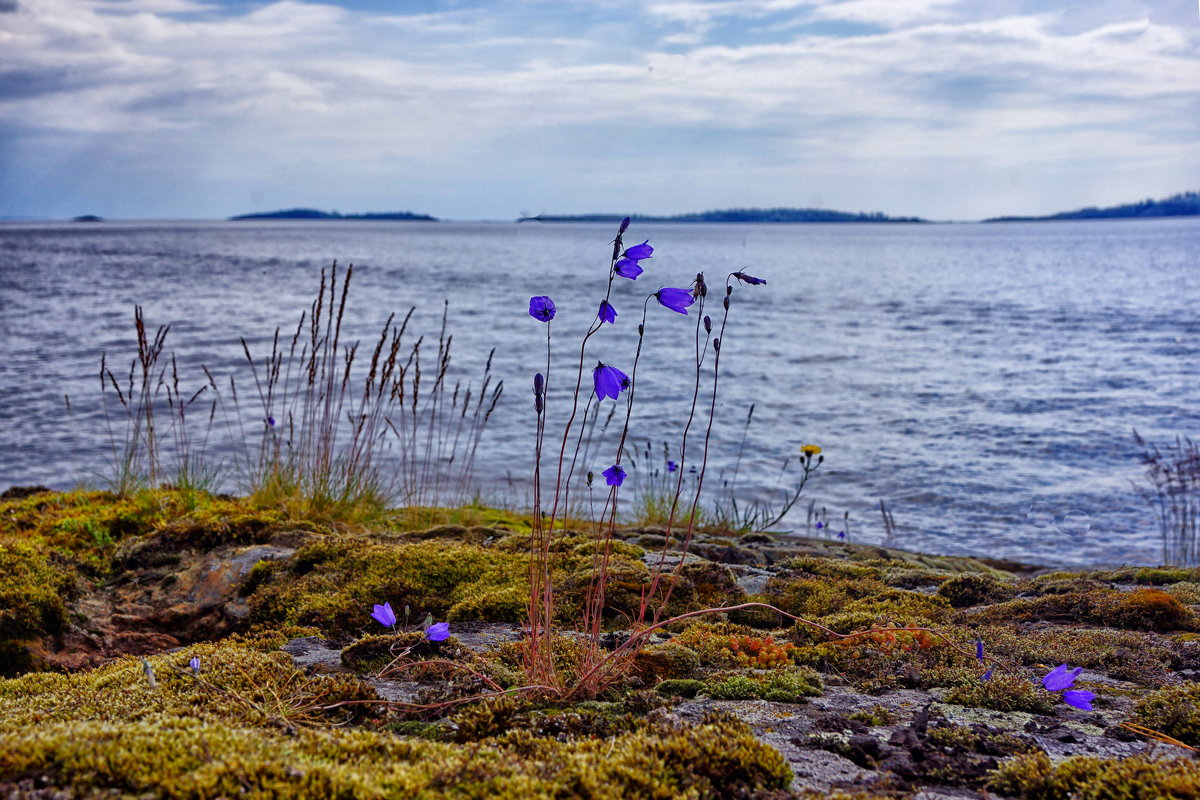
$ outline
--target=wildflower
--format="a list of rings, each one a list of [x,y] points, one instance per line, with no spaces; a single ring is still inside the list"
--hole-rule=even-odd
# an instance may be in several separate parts
[[[274,417],[272,416],[268,416],[267,418],[267,422],[269,426],[273,427],[276,425],[276,421]]]
[[[623,253],[624,257],[637,261],[643,259],[651,257],[654,250],[648,243],[648,239],[642,243],[629,248]]]
[[[984,660],[984,644],[982,638],[977,638],[976,643],[976,657],[982,665]]]
[[[661,305],[680,314],[687,314],[686,308],[695,302],[695,299],[689,290],[674,288],[664,288],[656,292],[655,296]]]
[[[667,472],[674,472],[677,470],[678,466],[676,462],[668,459],[667,464]]]
[[[614,268],[615,273],[623,277],[635,280],[644,270],[638,263],[636,259],[622,258],[616,264]]]
[[[194,675],[198,675],[200,671],[201,662],[199,656],[193,656],[189,661],[189,666],[192,671]]]
[[[626,472],[619,464],[612,466],[601,474],[605,476],[607,485],[617,487],[621,486],[626,476]]]
[[[617,368],[599,363],[593,371],[593,376],[596,396],[601,400],[606,397],[617,398],[620,392],[629,386],[629,377]]]
[[[985,672],[980,679],[983,682],[990,680],[993,674],[993,668],[988,668]]]
[[[395,626],[397,619],[388,601],[381,605],[376,604],[371,615],[377,622],[386,627],[390,627]]]
[[[1068,689],[1072,686],[1074,681],[1082,671],[1082,666],[1068,672],[1067,664],[1061,664],[1043,677],[1041,683],[1047,691],[1056,692]],[[1091,702],[1095,697],[1094,693],[1084,690],[1070,690],[1063,692],[1063,701],[1075,708],[1082,710],[1092,710]]]
[[[530,298],[529,307],[529,314],[536,319],[547,323],[554,318],[556,311],[553,301],[548,296],[536,296]]]
[[[598,317],[601,323],[606,323],[614,324],[617,316],[615,309],[607,300],[602,300],[599,307]]]
[[[449,637],[449,622],[442,622],[428,626],[426,630],[426,636],[432,641],[443,641]]]
[[[764,285],[768,282],[763,279],[755,277],[739,271],[732,273],[732,276],[744,283],[751,285]]]
[[[821,447],[813,444],[806,444],[801,447],[801,453],[805,456],[809,457],[820,454],[822,451]]]
[[[629,226],[631,221],[630,217],[627,216],[622,219],[619,229],[619,234],[623,234],[627,230]]]
[[[825,523],[822,521],[817,521],[815,525],[816,530],[820,530],[825,527]]]
[[[837,538],[841,540],[845,540],[846,538],[846,533],[843,529],[843,531],[839,531],[836,535],[836,539]]]
[[[533,390],[535,396],[541,396],[544,392],[544,377],[542,373],[536,373],[533,380]]]

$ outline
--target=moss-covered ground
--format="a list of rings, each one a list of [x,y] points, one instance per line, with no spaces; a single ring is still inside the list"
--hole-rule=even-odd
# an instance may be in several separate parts
[[[703,533],[680,568],[667,605],[670,614],[755,602],[770,604],[691,618],[656,631],[635,654],[621,650],[664,541],[661,530],[624,530],[607,550],[609,579],[599,657],[617,648],[618,668],[590,692],[527,691],[523,674],[530,533],[528,518],[490,509],[398,511],[376,523],[351,528],[301,519],[238,498],[164,490],[122,497],[100,492],[41,493],[0,501],[0,677],[0,797],[660,797],[664,798],[909,797],[926,790],[1026,798],[1199,797],[1200,682],[1200,570],[1141,568],[1070,573],[793,537]],[[557,536],[554,582],[563,637],[554,643],[558,678],[569,689],[594,651],[576,634],[600,550],[585,531]],[[1060,662],[1084,668],[1071,688],[1095,693],[1092,710],[1073,708],[1038,680]],[[426,618],[450,622],[451,638],[433,643],[422,633]],[[369,615],[386,600],[399,620],[386,629]]]

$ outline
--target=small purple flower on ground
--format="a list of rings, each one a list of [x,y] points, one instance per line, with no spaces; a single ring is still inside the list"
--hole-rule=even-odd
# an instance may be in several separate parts
[[[984,658],[984,644],[982,639],[978,638],[976,642],[976,657],[982,665]]]
[[[617,487],[621,486],[626,476],[625,470],[619,465],[614,465],[601,473],[605,476],[607,485]]]
[[[744,283],[752,285],[764,285],[768,282],[763,279],[755,277],[739,271],[732,273],[733,277]]]
[[[678,467],[677,462],[668,460],[667,465],[667,472],[675,472]]]
[[[1074,671],[1069,671],[1067,665],[1064,663],[1055,668],[1040,680],[1047,691],[1055,692],[1067,689],[1072,685],[1074,681],[1082,671],[1082,667],[1077,667]]]
[[[617,316],[615,309],[607,300],[602,300],[599,307],[598,317],[601,323],[607,323],[614,324]]]
[[[613,271],[619,276],[634,280],[645,270],[638,264],[637,260],[626,258],[622,258],[616,264]]]
[[[695,299],[689,290],[677,288],[664,288],[656,292],[655,296],[661,305],[671,310],[681,314],[687,314],[687,308],[695,302]]]
[[[274,417],[273,416],[269,416],[268,415],[267,420],[268,425],[272,427],[276,425],[276,421]]]
[[[823,529],[825,525],[825,523],[821,521],[817,521],[815,525],[815,529],[819,530]]]
[[[993,668],[988,668],[985,672],[980,679],[981,681],[985,682],[991,679],[993,672]]]
[[[1095,698],[1095,694],[1089,691],[1081,690],[1073,690],[1062,693],[1064,702],[1078,709],[1083,710],[1092,711],[1091,701]]]
[[[534,318],[540,321],[549,322],[554,318],[556,311],[553,301],[548,296],[536,296],[530,298],[529,307],[529,314]]]
[[[443,641],[449,637],[449,622],[441,622],[429,626],[426,630],[426,636],[432,641]]]
[[[396,623],[396,617],[390,605],[390,602],[386,602],[382,605],[376,604],[371,615],[377,622],[386,627],[393,627]]]
[[[629,248],[623,253],[624,257],[637,261],[643,259],[651,257],[655,249],[648,244],[648,239],[642,243]]]
[[[629,379],[627,375],[618,369],[599,362],[597,366],[593,371],[593,376],[596,396],[601,400],[606,397],[617,398],[622,390],[628,387]]]
[[[840,531],[836,534],[836,538],[843,540],[847,539],[846,538],[846,532],[844,531]]]
[[[199,656],[193,656],[189,661],[189,666],[194,674],[198,675],[200,671],[201,663]]]

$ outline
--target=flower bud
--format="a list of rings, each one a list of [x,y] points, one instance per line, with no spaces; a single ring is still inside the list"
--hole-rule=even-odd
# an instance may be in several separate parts
[[[534,375],[533,384],[534,396],[541,396],[544,392],[544,377],[540,372]]]
[[[703,322],[706,333],[711,333],[712,329],[712,323],[710,315],[704,315]]]
[[[722,302],[724,310],[728,310],[730,306],[730,299],[727,295]]]
[[[644,336],[644,325],[639,323],[638,328],[638,332],[639,336]]]
[[[719,351],[720,347],[720,339],[718,338],[714,338],[713,341],[713,346],[715,351]]]
[[[589,471],[586,478],[588,487],[592,486],[594,478],[594,473],[591,471]]]
[[[731,295],[733,290],[732,284],[731,286],[727,284],[726,289],[726,296]]]
[[[538,395],[534,397],[535,401],[535,410],[538,415],[541,415],[544,411],[544,400],[542,395]]]
[[[627,230],[629,226],[631,221],[630,217],[626,216],[623,219],[620,224],[619,233],[623,234]]]

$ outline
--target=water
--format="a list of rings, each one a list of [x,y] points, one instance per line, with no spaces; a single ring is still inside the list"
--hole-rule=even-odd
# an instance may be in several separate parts
[[[737,497],[775,502],[794,474],[799,445],[819,443],[828,460],[782,529],[805,530],[807,498],[815,499],[837,531],[848,511],[851,541],[876,542],[884,535],[878,500],[895,515],[897,545],[930,552],[979,554],[1061,564],[1157,563],[1161,549],[1153,519],[1131,484],[1141,475],[1131,429],[1158,443],[1200,432],[1200,219],[982,225],[643,225],[630,232],[630,243],[649,238],[657,251],[637,283],[617,278],[613,300],[621,318],[589,349],[589,367],[598,359],[629,370],[642,297],[662,285],[684,286],[702,269],[719,297],[721,276],[738,268],[769,279],[767,287],[738,286],[727,336],[708,486],[718,498],[727,491],[740,448]],[[526,314],[529,296],[547,293],[558,305],[551,417],[563,410],[562,375],[603,292],[610,226],[457,223],[217,222],[212,223],[0,224],[0,486],[38,483],[65,488],[104,473],[110,460],[97,380],[101,353],[126,366],[134,352],[132,310],[141,303],[149,325],[171,324],[167,347],[177,355],[185,388],[202,385],[201,363],[223,378],[244,368],[239,336],[264,355],[276,326],[290,332],[315,294],[321,269],[335,260],[356,266],[348,307],[348,333],[370,343],[388,313],[417,305],[415,328],[435,337],[443,298],[449,298],[456,367],[473,378],[494,346],[496,371],[508,387],[480,449],[479,487],[519,503],[527,496],[533,432],[529,380],[542,366],[545,328]],[[691,321],[656,306],[650,310],[631,441],[654,452],[649,462],[639,453],[635,477],[660,467],[661,441],[678,441],[691,395]],[[611,442],[587,466],[598,473],[612,463]],[[743,423],[751,402],[756,408],[742,448]]]

